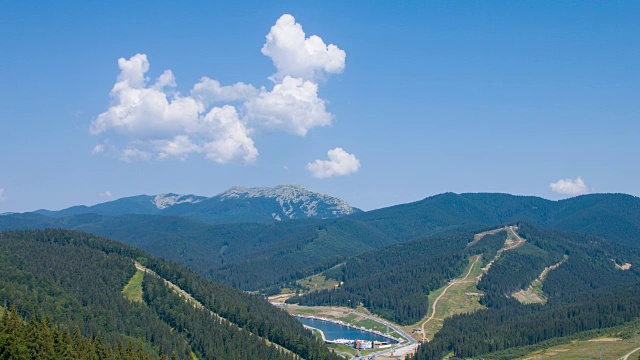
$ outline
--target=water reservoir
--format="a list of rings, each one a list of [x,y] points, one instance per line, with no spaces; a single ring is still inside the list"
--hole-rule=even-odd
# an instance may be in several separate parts
[[[380,335],[331,322],[318,319],[313,319],[300,317],[296,317],[297,320],[306,325],[323,331],[327,340],[345,339],[356,340],[364,340],[397,343],[396,341]]]

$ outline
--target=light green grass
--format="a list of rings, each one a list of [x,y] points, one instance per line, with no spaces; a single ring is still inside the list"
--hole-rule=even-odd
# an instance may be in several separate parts
[[[640,347],[640,344],[635,343],[634,339],[621,339],[617,341],[610,341],[594,339],[588,340],[574,341],[568,344],[561,345],[542,350],[537,351],[526,356],[520,359],[564,359],[568,360],[579,359],[600,359],[599,346],[603,346],[603,359],[618,359],[636,348]],[[639,353],[634,353],[629,359],[637,359]]]
[[[349,323],[353,322],[359,316],[350,312],[349,314],[339,319],[344,322]]]
[[[321,274],[317,274],[297,281],[298,284],[305,287],[308,287],[310,292],[328,289],[332,289],[336,287],[339,283],[339,282],[333,279],[328,279]]]
[[[308,308],[296,308],[296,313],[299,314],[315,315],[321,312],[321,310],[319,310]]]
[[[474,281],[482,272],[482,260],[476,261],[477,256],[469,257],[469,264],[456,280],[460,280],[464,278],[471,267],[471,271],[467,278],[467,282],[455,284],[451,287],[447,284],[440,288],[430,293],[428,297],[430,306],[429,311],[426,317],[418,323],[408,326],[403,327],[404,332],[411,333],[414,328],[421,328],[422,323],[432,315],[433,311],[432,305],[438,297],[449,287],[445,294],[440,299],[436,307],[436,313],[434,317],[425,327],[425,331],[427,338],[432,339],[435,334],[442,328],[444,318],[459,314],[470,313],[485,308],[479,302],[479,297],[467,295],[467,293],[480,293]],[[417,333],[415,337],[421,337]]]
[[[361,355],[364,356],[374,353],[376,353],[382,351],[384,351],[378,348],[372,348],[374,349],[361,350]]]
[[[328,348],[333,350],[338,354],[348,354],[354,357],[357,353],[356,349],[353,348],[347,345],[341,344],[326,344]]]
[[[134,302],[144,303],[142,296],[143,295],[142,288],[142,282],[144,277],[144,273],[142,271],[138,270],[123,289],[122,292],[123,296],[127,299]]]
[[[615,327],[590,330],[565,337],[546,340],[536,344],[523,347],[514,348],[487,354],[482,354],[481,358],[489,359],[527,359],[531,360],[554,359],[599,359],[598,345],[604,347],[603,359],[613,359],[617,360],[631,351],[640,347],[640,343],[636,344],[634,337],[635,333],[640,329],[640,322],[636,320]],[[638,358],[637,352],[628,358],[634,360]]]

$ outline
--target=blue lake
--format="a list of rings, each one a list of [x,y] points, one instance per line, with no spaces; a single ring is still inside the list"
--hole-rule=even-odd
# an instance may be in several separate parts
[[[379,341],[397,343],[394,340],[372,333],[322,320],[296,317],[297,320],[306,325],[323,331],[327,340],[345,339],[356,340],[360,340]]]

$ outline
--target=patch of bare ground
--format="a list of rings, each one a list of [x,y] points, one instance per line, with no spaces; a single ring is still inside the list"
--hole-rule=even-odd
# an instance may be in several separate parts
[[[490,269],[494,262],[499,259],[503,252],[514,249],[524,244],[526,240],[519,236],[516,232],[518,228],[517,226],[507,226],[507,227],[494,230],[494,231],[498,230],[497,232],[504,230],[507,230],[507,238],[502,248],[498,250],[494,258],[482,269],[482,272],[476,279],[478,283],[482,278]]]
[[[542,289],[543,282],[547,276],[549,272],[557,268],[566,261],[568,260],[568,256],[565,254],[563,260],[553,265],[546,267],[536,279],[529,285],[527,289],[524,289],[512,294],[511,296],[520,302],[524,304],[538,303],[542,304],[546,303],[546,298]]]
[[[287,294],[280,294],[272,296],[271,296],[268,298],[269,302],[274,303],[283,303],[288,299],[295,295],[294,293],[289,293]]]
[[[630,263],[626,263],[622,265],[620,265],[613,259],[611,260],[614,262],[616,269],[623,270],[623,271],[630,270],[632,266]]]
[[[500,232],[506,230],[506,226],[505,228],[500,228],[475,234],[474,236],[474,240],[467,244],[467,248],[468,247],[472,246],[481,240],[484,236],[488,235],[492,235]]]
[[[607,337],[603,338],[601,338],[591,339],[587,341],[594,342],[614,342],[623,340],[622,338],[618,338]]]
[[[517,292],[510,295],[521,303],[529,304],[530,303],[541,303],[545,302],[545,300],[536,294],[536,293],[529,289],[525,289],[527,290],[521,290]]]

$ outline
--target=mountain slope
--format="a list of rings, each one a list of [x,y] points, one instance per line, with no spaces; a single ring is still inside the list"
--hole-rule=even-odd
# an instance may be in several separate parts
[[[211,223],[236,222],[267,222],[306,218],[319,219],[329,219],[348,215],[361,211],[352,207],[342,200],[331,196],[315,193],[295,185],[281,185],[270,188],[266,187],[258,188],[234,187],[221,194],[194,205],[178,205],[166,210],[162,214],[186,216]]]
[[[175,264],[152,256],[126,245],[87,234],[64,230],[16,231],[0,233],[0,296],[8,305],[17,307],[19,314],[30,317],[45,315],[67,329],[77,325],[83,334],[93,336],[100,332],[107,343],[112,345],[141,341],[144,348],[154,354],[175,352],[179,358],[190,358],[193,352],[201,359],[228,358],[252,359],[257,358],[293,359],[293,355],[268,344],[267,340],[292,351],[304,358],[339,359],[331,353],[293,318],[285,315],[262,299],[207,280]],[[143,263],[160,276],[180,286],[202,304],[202,308],[197,308],[183,300],[159,278],[146,275],[142,283],[144,303],[130,302],[120,292],[136,272],[134,260]],[[226,320],[216,320],[209,313],[213,312]]]
[[[477,284],[477,288],[485,294],[480,302],[488,308],[471,313],[445,319],[443,329],[435,335],[433,341],[423,344],[416,353],[414,359],[439,359],[450,353],[462,358],[493,358],[491,352],[502,351],[501,359],[516,358],[520,348],[551,339],[574,335],[586,331],[616,326],[637,319],[640,304],[636,301],[640,293],[640,249],[588,235],[545,229],[520,223],[520,235],[527,240],[524,245],[502,254]],[[511,296],[529,285],[546,267],[557,264],[559,260],[563,263],[548,274],[541,289],[548,300],[545,304],[522,304]],[[622,270],[614,265],[626,262],[633,264],[629,270]]]

